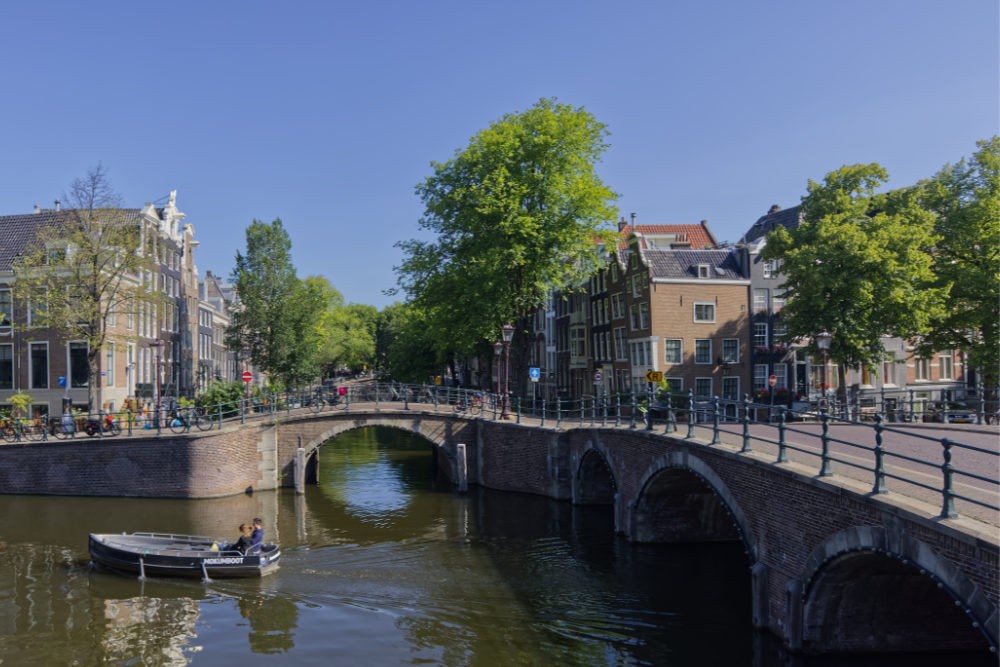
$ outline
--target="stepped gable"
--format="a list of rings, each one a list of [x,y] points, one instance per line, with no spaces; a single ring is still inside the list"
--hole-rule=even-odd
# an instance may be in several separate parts
[[[762,240],[766,234],[780,226],[790,229],[797,228],[803,219],[803,214],[800,206],[796,206],[786,209],[782,209],[775,204],[766,214],[758,219],[745,234],[743,240],[747,244],[753,244]]]
[[[717,280],[740,280],[745,279],[735,255],[730,249],[707,250],[660,249],[649,249],[642,252],[653,279],[690,280],[699,280],[698,267],[702,264],[710,267],[710,278]]]

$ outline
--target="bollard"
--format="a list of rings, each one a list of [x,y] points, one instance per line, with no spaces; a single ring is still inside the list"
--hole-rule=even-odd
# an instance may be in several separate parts
[[[951,448],[953,444],[951,440],[946,438],[941,441],[943,448],[943,462],[942,466],[943,480],[943,502],[941,518],[956,518],[958,515],[955,507],[953,483],[953,470]]]
[[[887,493],[888,490],[885,481],[884,457],[883,434],[883,419],[882,415],[876,415],[875,432],[875,437],[876,443],[874,452],[875,456],[875,469],[874,467],[875,479],[872,492],[876,494]]]
[[[749,398],[749,394],[745,394],[743,403],[744,407],[742,422],[743,429],[741,453],[746,453],[751,451],[749,430],[750,420],[750,408],[751,402]]]
[[[779,422],[778,426],[779,430],[778,456],[777,461],[779,463],[788,463],[786,435],[786,423],[787,407],[783,406],[781,411],[779,414]]]
[[[689,438],[694,438],[694,422],[695,418],[694,409],[694,403],[693,390],[689,390],[688,395],[688,429],[686,437]]]
[[[635,416],[637,405],[636,407],[635,393],[633,387],[630,391],[630,396],[631,400],[630,407],[630,423],[629,428],[634,430],[635,426]]]
[[[468,473],[466,445],[463,442],[456,444],[456,468],[458,480],[457,481],[457,492],[464,493],[468,491]]]

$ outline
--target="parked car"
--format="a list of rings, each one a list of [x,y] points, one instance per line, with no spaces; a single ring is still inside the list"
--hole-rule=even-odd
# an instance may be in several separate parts
[[[965,403],[953,401],[939,401],[931,403],[925,410],[924,417],[924,422],[953,423],[975,423],[976,419],[976,412],[967,406]]]

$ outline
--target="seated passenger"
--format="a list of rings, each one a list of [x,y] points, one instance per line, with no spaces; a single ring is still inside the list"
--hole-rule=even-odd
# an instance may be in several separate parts
[[[249,549],[253,546],[252,541],[252,527],[248,524],[244,523],[239,525],[240,536],[236,542],[226,546],[224,550],[228,551],[235,550],[245,555]]]

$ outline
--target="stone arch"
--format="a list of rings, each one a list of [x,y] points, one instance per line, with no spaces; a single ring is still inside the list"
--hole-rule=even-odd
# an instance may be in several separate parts
[[[997,650],[998,611],[982,592],[954,563],[938,554],[933,548],[903,533],[898,526],[859,526],[834,534],[813,549],[803,568],[801,595],[789,595],[789,627],[801,627],[801,637],[790,638],[794,644],[808,651],[838,652],[968,650]]]
[[[306,457],[311,461],[319,447],[330,439],[351,431],[369,427],[376,427],[394,429],[417,435],[428,441],[433,449],[435,467],[453,486],[461,479],[454,444],[447,438],[450,423],[442,421],[415,418],[405,419],[383,418],[364,418],[366,419],[337,420],[302,444]]]
[[[708,464],[683,449],[659,457],[652,463],[640,482],[638,495],[629,504],[629,539],[636,541],[672,542],[741,540],[752,563],[758,559],[756,541],[749,521],[724,482]]]
[[[614,505],[618,489],[618,485],[606,451],[601,443],[595,443],[587,446],[580,456],[572,482],[572,493],[573,503],[577,505]]]

